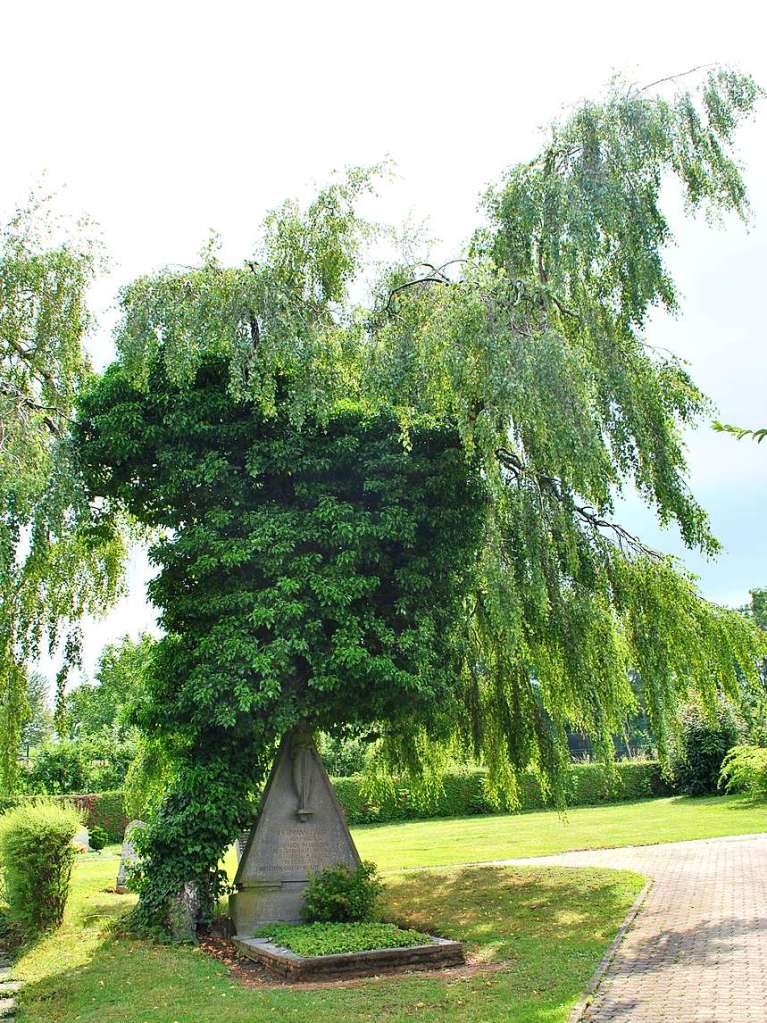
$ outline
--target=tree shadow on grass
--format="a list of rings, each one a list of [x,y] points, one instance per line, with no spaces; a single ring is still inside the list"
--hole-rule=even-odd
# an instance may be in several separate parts
[[[579,995],[633,899],[638,884],[635,875],[591,869],[479,867],[411,874],[395,879],[386,893],[386,913],[414,926],[464,940],[474,962],[503,963],[502,968],[463,976],[388,976],[342,988],[308,991],[299,986],[259,991],[236,985],[223,965],[192,949],[160,945],[105,933],[77,963],[52,965],[46,979],[27,985],[23,998],[27,1023],[51,1023],[79,1019],[84,1023],[215,1023],[265,1023],[289,1017],[293,1023],[323,1023],[379,1021],[398,1023],[415,1015],[421,1023],[564,1023],[568,1004]],[[79,918],[85,930],[102,922],[108,896],[96,892],[97,904],[83,906]]]
[[[521,943],[554,943],[560,946],[587,941],[600,942],[615,930],[640,884],[635,875],[598,869],[525,866],[521,867],[478,866],[451,870],[411,873],[394,879],[387,896],[386,911],[400,921],[421,930],[431,928],[440,934],[467,942],[472,954],[489,960],[515,954]]]

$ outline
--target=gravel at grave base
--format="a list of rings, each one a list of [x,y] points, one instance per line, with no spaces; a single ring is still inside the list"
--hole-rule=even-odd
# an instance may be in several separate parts
[[[279,979],[253,961],[239,957],[236,947],[229,939],[211,934],[206,934],[199,937],[199,948],[206,954],[227,966],[232,978],[243,986],[263,990],[285,988],[294,989],[299,985],[294,981]],[[420,978],[443,977],[456,980],[470,977],[479,974],[499,972],[510,965],[509,961],[487,963],[468,956],[466,965],[432,970],[417,970]],[[391,970],[383,970],[372,976],[351,977],[341,974],[337,978],[325,977],[321,980],[310,980],[299,982],[302,991],[355,986],[384,978],[408,977],[409,973],[396,968]]]

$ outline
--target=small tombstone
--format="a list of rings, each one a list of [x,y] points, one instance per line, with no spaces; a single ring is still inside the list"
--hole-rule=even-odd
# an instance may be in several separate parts
[[[133,837],[135,831],[142,829],[146,826],[142,820],[133,820],[127,824],[121,851],[120,862],[115,890],[123,895],[127,890],[126,884],[129,868],[138,862],[139,858],[134,846]]]
[[[196,941],[196,934],[201,908],[198,886],[192,882],[187,882],[175,898],[171,900],[168,916],[171,935],[177,941]]]
[[[90,851],[89,831],[84,825],[75,835],[72,840],[72,843],[76,846],[85,850],[86,851]]]
[[[264,793],[260,812],[241,856],[235,880],[237,891],[230,898],[230,913],[238,936],[250,936],[258,927],[271,922],[298,922],[309,874],[340,863],[355,869],[360,860],[341,808],[320,758],[308,733],[296,729],[284,738],[277,755]]]

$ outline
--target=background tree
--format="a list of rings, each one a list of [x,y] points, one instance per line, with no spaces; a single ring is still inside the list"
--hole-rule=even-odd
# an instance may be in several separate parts
[[[40,746],[52,736],[54,728],[53,723],[53,716],[50,705],[48,680],[38,671],[30,671],[27,675],[27,718],[22,728],[21,745],[24,757],[29,758],[32,750]]]
[[[28,716],[26,664],[35,659],[44,641],[52,651],[63,638],[63,662],[57,684],[60,708],[68,670],[79,658],[78,621],[85,612],[101,612],[114,600],[119,584],[124,544],[108,518],[93,514],[71,468],[66,438],[76,393],[91,374],[84,343],[91,321],[85,299],[100,253],[81,228],[64,237],[43,201],[34,200],[0,231],[0,787],[11,790],[18,781],[18,754],[24,722]]]
[[[35,750],[25,781],[29,791],[51,794],[93,792],[115,789],[123,785],[130,766],[139,753],[139,732],[130,719],[131,708],[142,699],[146,672],[155,641],[146,634],[135,640],[126,635],[120,640],[105,647],[97,664],[94,682],[83,682],[65,695],[65,732],[56,739],[49,735]]]
[[[93,683],[84,682],[68,692],[66,698],[66,727],[69,738],[90,737],[105,731],[123,735],[130,729],[129,710],[135,701],[140,700],[146,673],[155,642],[149,634],[142,634],[134,641],[128,634],[115,643],[107,644],[99,657]]]
[[[150,590],[169,632],[153,662],[144,726],[161,730],[184,764],[146,836],[148,867],[141,910],[157,920],[171,893],[192,876],[213,895],[220,851],[245,821],[248,796],[266,769],[279,732],[305,714],[326,730],[380,730],[382,752],[393,768],[421,769],[448,746],[471,750],[489,766],[491,782],[513,798],[520,770],[533,768],[550,796],[562,797],[568,729],[585,733],[603,758],[640,700],[664,753],[677,706],[692,695],[712,714],[723,694],[736,700],[742,678],[753,679],[763,639],[741,615],[703,601],[684,571],[610,519],[618,492],[635,487],[664,523],[675,521],[688,546],[716,553],[706,516],[688,490],[682,430],[707,410],[707,402],[679,361],[650,345],[645,334],[652,307],[677,308],[677,293],[663,256],[673,233],[660,205],[662,184],[675,177],[691,211],[748,216],[745,186],[731,148],[736,127],[753,109],[760,92],[749,77],[715,69],[696,91],[670,99],[615,83],[602,103],[586,103],[553,127],[539,157],[514,167],[484,198],[484,221],[459,259],[438,265],[397,263],[386,268],[364,308],[349,299],[367,230],[354,211],[371,178],[360,171],[323,191],[305,211],[290,203],[268,218],[258,259],[228,270],[208,250],[202,268],[143,277],[124,291],[117,343],[120,362],[83,401],[78,436],[81,465],[91,492],[169,531],[152,553],[163,570]],[[391,546],[424,534],[422,477],[442,450],[451,452],[450,471],[434,475],[430,542],[441,559],[433,563],[415,543],[392,578],[380,563]],[[369,587],[381,587],[380,624],[362,627]],[[396,497],[389,514],[371,529],[370,494]],[[459,655],[456,672],[432,673],[442,644]],[[399,495],[388,493],[389,467],[409,484]],[[451,500],[466,522],[457,535],[447,513]],[[484,495],[476,503],[466,488],[476,473]],[[402,579],[407,580],[407,611],[396,611]],[[370,575],[359,568],[363,536]]]

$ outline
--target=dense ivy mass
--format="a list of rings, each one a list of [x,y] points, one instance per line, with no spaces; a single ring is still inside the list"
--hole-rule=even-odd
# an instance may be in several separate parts
[[[198,270],[166,270],[125,288],[117,337],[119,363],[84,402],[78,440],[91,493],[128,506],[141,520],[170,530],[153,555],[163,569],[152,590],[167,629],[142,723],[166,736],[165,746],[182,766],[158,812],[141,906],[152,914],[189,877],[214,879],[218,854],[240,823],[247,790],[263,772],[279,731],[303,719],[328,730],[376,728],[389,765],[423,765],[450,743],[486,763],[491,784],[513,801],[519,773],[531,768],[550,797],[562,796],[568,726],[587,733],[604,756],[640,698],[662,752],[679,701],[694,698],[713,714],[722,694],[736,699],[754,679],[763,638],[742,616],[702,601],[691,577],[611,520],[620,491],[632,487],[692,546],[712,555],[718,549],[704,513],[688,490],[683,433],[708,407],[681,361],[653,347],[646,334],[652,308],[675,309],[679,300],[664,255],[674,236],[661,205],[662,190],[671,179],[693,212],[748,217],[745,185],[732,148],[736,126],[754,110],[760,90],[748,76],[713,69],[696,90],[672,97],[615,84],[601,103],[586,103],[553,127],[538,157],[513,167],[485,197],[483,221],[459,257],[441,265],[397,259],[377,276],[368,303],[354,304],[348,287],[364,270],[362,245],[370,230],[355,210],[372,177],[359,171],[323,190],[305,210],[289,203],[269,217],[257,257],[239,268],[223,268],[210,248]]]
[[[247,796],[257,786],[282,734],[298,724],[327,731],[368,732],[376,722],[420,722],[438,730],[454,698],[461,657],[456,641],[465,595],[473,580],[486,511],[486,493],[476,468],[467,459],[454,429],[435,426],[414,431],[405,449],[396,420],[383,413],[370,416],[351,404],[340,405],[324,425],[306,422],[299,432],[282,414],[268,420],[253,404],[231,400],[226,362],[212,359],[200,367],[191,387],[171,384],[160,363],[151,371],[147,390],[138,389],[120,367],[113,367],[82,400],[77,432],[84,476],[94,492],[118,500],[142,522],[169,530],[152,548],[151,557],[161,570],[149,588],[167,634],[158,644],[146,694],[136,714],[143,729],[172,748],[173,783],[150,837],[150,872],[168,870],[166,895],[183,876],[203,876],[248,815]]]

